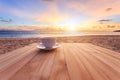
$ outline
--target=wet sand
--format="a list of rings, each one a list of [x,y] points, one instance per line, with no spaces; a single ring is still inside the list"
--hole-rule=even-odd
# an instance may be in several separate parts
[[[95,35],[93,36],[76,36],[72,37],[74,36],[70,37],[57,37],[57,42],[62,43],[92,43],[92,44],[100,46],[106,48],[119,52],[120,52],[120,35],[103,35],[99,36],[101,35],[97,36],[99,35],[95,36]],[[0,38],[0,54],[3,54],[14,50],[18,48],[23,47],[29,44],[34,43],[39,43],[42,41],[38,38]]]

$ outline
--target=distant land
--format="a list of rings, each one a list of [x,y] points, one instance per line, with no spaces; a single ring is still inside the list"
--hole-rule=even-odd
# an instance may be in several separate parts
[[[120,32],[120,30],[116,30],[113,32]]]
[[[32,31],[20,30],[0,30],[0,34],[11,33],[38,33],[36,31]]]
[[[28,30],[0,30],[0,32],[20,32],[18,31],[22,32],[20,31],[26,32]],[[35,30],[30,30],[33,31]],[[30,32],[29,30],[28,32]]]

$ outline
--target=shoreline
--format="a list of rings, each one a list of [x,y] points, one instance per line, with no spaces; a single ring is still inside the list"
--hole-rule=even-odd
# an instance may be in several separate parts
[[[60,43],[92,43],[92,44],[100,46],[106,48],[119,52],[120,52],[120,35],[88,35],[86,36],[71,36],[61,37],[57,37],[57,42]],[[0,46],[1,44],[0,49],[0,54],[3,54],[14,50],[19,48],[23,47],[32,43],[39,43],[41,42],[40,38],[0,38]]]

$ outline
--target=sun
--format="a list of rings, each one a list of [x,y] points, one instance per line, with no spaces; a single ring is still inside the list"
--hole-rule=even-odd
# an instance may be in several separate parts
[[[68,19],[66,20],[65,20],[61,23],[60,24],[64,26],[67,31],[77,31],[77,27],[79,23],[77,20],[73,19]]]
[[[77,29],[73,26],[69,26],[67,27],[69,31],[75,31]]]

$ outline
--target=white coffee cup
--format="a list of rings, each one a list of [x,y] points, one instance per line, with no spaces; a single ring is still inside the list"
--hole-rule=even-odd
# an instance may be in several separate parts
[[[43,45],[47,48],[52,48],[56,43],[56,38],[54,37],[43,37],[45,38],[41,38],[41,41]]]

